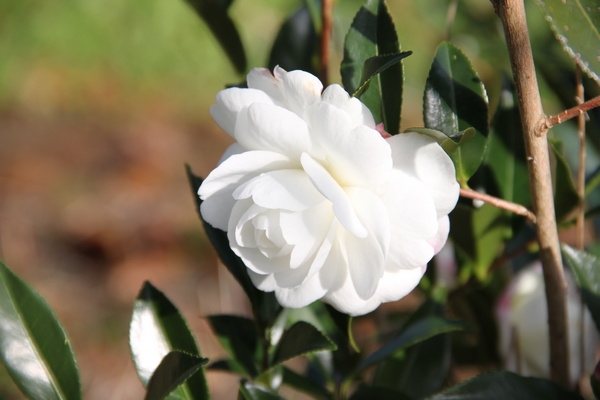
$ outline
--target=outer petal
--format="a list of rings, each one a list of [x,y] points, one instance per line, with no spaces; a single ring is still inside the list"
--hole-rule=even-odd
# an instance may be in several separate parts
[[[370,111],[359,99],[352,97],[338,84],[332,84],[323,91],[322,97],[322,101],[327,102],[347,112],[353,122],[353,128],[361,125],[365,125],[372,129],[375,129],[376,125],[373,117]]]
[[[308,279],[300,286],[292,288],[276,288],[275,291],[277,299],[282,306],[290,308],[301,308],[319,299],[324,296],[328,290],[322,286],[318,275],[315,275]]]
[[[325,102],[320,102],[307,110],[307,120],[313,132],[313,137],[318,140],[325,154],[327,167],[332,176],[343,186],[358,186],[370,188],[376,188],[385,185],[392,167],[391,148],[376,130],[367,127],[363,125],[353,128],[353,123],[350,117],[345,111]]]
[[[299,158],[302,153],[313,149],[307,123],[295,114],[284,108],[269,104],[254,103],[239,113],[235,128],[235,138],[240,145],[248,150],[268,150],[283,154],[295,159]]]
[[[234,133],[235,126],[238,114],[242,109],[253,103],[260,103],[273,104],[273,100],[264,92],[256,89],[229,88],[219,92],[216,97],[216,105],[211,106],[210,111],[211,115],[217,124],[227,133],[233,138],[235,138]]]
[[[202,200],[201,211],[203,218],[214,227],[226,231],[228,226],[229,218],[235,202],[233,195],[234,190],[240,185],[264,172],[281,169],[288,169],[298,166],[283,155],[266,151],[251,151],[231,156],[210,173],[199,189],[198,194]]]
[[[285,104],[287,108],[295,113],[300,117],[304,117],[304,110],[310,105],[320,100],[321,94],[323,87],[322,83],[313,75],[304,71],[297,70],[288,72],[282,78],[284,84],[285,96]]]
[[[435,236],[426,241],[433,247],[434,254],[438,254],[439,251],[443,248],[446,243],[448,237],[450,225],[448,216],[445,216],[438,219],[438,231]]]
[[[459,196],[459,185],[456,180],[454,166],[450,158],[434,140],[426,136],[414,132],[392,136],[386,140],[392,148],[392,156],[394,163],[394,168],[415,176],[425,184],[433,198],[439,217],[446,215],[454,208]]]
[[[266,68],[254,68],[248,73],[247,78],[248,87],[251,88],[260,90],[268,94],[274,101],[274,103],[281,106],[284,102],[284,92],[282,80],[276,77]]]

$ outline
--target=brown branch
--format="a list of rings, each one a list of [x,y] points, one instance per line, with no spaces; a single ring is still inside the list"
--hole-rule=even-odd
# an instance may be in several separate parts
[[[505,200],[469,189],[460,188],[460,195],[467,198],[480,200],[486,203],[488,203],[494,206],[514,213],[525,217],[535,224],[536,222],[536,216],[528,209],[520,204],[509,202]]]
[[[332,16],[333,0],[322,0],[322,26],[320,48],[320,67],[319,71],[320,75],[320,79],[325,87],[328,85],[328,76],[329,58],[330,42],[332,31]]]
[[[576,245],[579,250],[583,250],[584,246],[584,232],[585,210],[584,206],[585,188],[585,170],[586,148],[585,139],[586,135],[585,128],[585,114],[581,112],[578,116],[578,135],[580,144],[579,153],[579,163],[577,181],[577,190],[579,197],[579,202],[576,219]],[[583,104],[584,94],[584,89],[581,76],[581,70],[577,64],[575,69],[576,73],[577,90],[576,97],[578,105]]]
[[[548,314],[548,320],[550,339],[550,363],[551,379],[556,383],[565,387],[570,387],[568,335],[566,301],[566,284],[564,277],[555,216],[548,143],[545,131],[540,132],[539,128],[545,119],[539,92],[528,31],[523,0],[491,0],[503,25],[519,102],[519,108],[527,156],[533,209],[537,218],[536,231],[543,268]]]
[[[446,20],[446,40],[450,42],[452,28],[454,23],[457,9],[458,5],[458,0],[452,0],[449,5],[448,8]]]
[[[583,114],[588,111],[592,109],[600,106],[600,96],[597,96],[570,109],[564,111],[560,113],[553,116],[547,117],[541,121],[538,128],[536,132],[539,135],[541,135],[553,126],[559,124],[575,117]]]

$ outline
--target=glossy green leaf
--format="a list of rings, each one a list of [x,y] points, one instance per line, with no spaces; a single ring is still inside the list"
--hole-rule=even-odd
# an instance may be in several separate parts
[[[316,74],[314,62],[315,54],[317,47],[317,36],[309,9],[305,6],[303,6],[289,17],[281,27],[279,32],[272,47],[268,64],[268,69],[273,70],[278,65],[288,71],[300,69],[311,73]]]
[[[458,149],[475,136],[476,132],[474,128],[468,128],[464,131],[458,132],[452,136],[448,136],[442,132],[434,129],[426,128],[408,128],[404,133],[414,132],[425,135],[437,141],[449,156],[455,154]]]
[[[411,400],[412,398],[402,393],[392,389],[381,387],[373,386],[369,386],[363,385],[358,388],[353,394],[350,398],[350,400],[371,400],[375,399],[380,400]]]
[[[557,385],[546,379],[523,377],[513,373],[505,371],[501,371],[482,374],[442,392],[428,399],[429,400],[527,400],[535,399],[556,400],[583,400],[580,396]]]
[[[582,297],[588,308],[596,326],[600,331],[600,260],[595,256],[584,251],[577,250],[565,244],[561,244],[561,249],[564,258],[567,262],[574,274],[578,285],[581,291]]]
[[[398,351],[409,347],[430,338],[444,333],[463,330],[466,327],[460,322],[447,320],[437,317],[430,317],[419,320],[405,328],[398,336],[392,339],[361,362],[356,369],[357,372],[369,366],[379,362]]]
[[[234,374],[241,375],[247,377],[251,377],[246,371],[243,366],[236,361],[232,359],[224,359],[222,360],[218,360],[210,364],[207,369],[211,370],[215,370],[229,372]]]
[[[537,0],[537,2],[560,43],[565,51],[595,80],[600,84],[600,55],[598,51],[600,47],[600,0]]]
[[[277,346],[274,355],[272,365],[276,365],[295,357],[313,352],[327,350],[336,350],[337,347],[330,339],[309,323],[300,320],[284,332],[282,337]]]
[[[579,197],[571,172],[570,168],[565,158],[562,153],[562,144],[558,141],[549,140],[550,146],[556,161],[556,165],[554,173],[555,187],[554,201],[556,218],[558,222],[563,221],[577,206],[579,202]]]
[[[243,317],[228,315],[210,315],[208,320],[216,336],[221,344],[228,353],[246,372],[249,376],[254,377],[258,375],[258,368],[257,366],[259,358],[262,354],[262,348],[254,321]]]
[[[345,38],[344,55],[340,70],[343,84],[348,93],[355,93],[361,85],[365,63],[369,59],[378,55],[400,53],[400,48],[394,24],[383,0],[367,0],[357,13]],[[368,89],[360,97],[361,101],[370,109],[377,123],[383,122],[386,131],[393,135],[399,133],[400,127],[400,115],[402,100],[403,74],[402,62],[400,61],[379,74],[371,83]]]
[[[337,328],[344,338],[343,341],[347,343],[356,353],[360,352],[359,348],[355,342],[352,331],[352,323],[353,319],[352,317],[337,310],[327,303],[325,306],[328,313]],[[338,347],[342,346],[342,344],[338,342]]]
[[[331,400],[333,397],[331,393],[325,388],[310,379],[291,370],[289,368],[283,367],[283,384],[309,395],[313,398],[319,400]]]
[[[366,92],[370,85],[370,83],[373,78],[412,54],[411,50],[406,52],[378,55],[370,58],[365,61],[363,68],[361,82],[356,92],[351,95],[354,97],[359,97]]]
[[[459,203],[450,215],[450,234],[460,266],[459,277],[462,282],[466,282],[473,274],[480,280],[486,279],[489,268],[501,250],[504,242],[511,233],[510,218],[508,214],[502,210],[489,204],[484,204],[478,209]]]
[[[586,177],[585,194],[586,197],[599,186],[600,186],[600,168],[597,168],[590,176]]]
[[[269,326],[273,323],[282,308],[277,301],[273,292],[266,293],[259,290],[254,286],[248,275],[246,267],[243,262],[230,248],[226,232],[213,227],[204,221],[200,212],[200,206],[202,202],[197,194],[199,188],[202,183],[202,179],[194,174],[188,165],[186,165],[186,171],[199,216],[202,222],[207,235],[212,244],[223,263],[238,282],[248,297],[252,306],[255,316],[263,326]]]
[[[238,399],[253,400],[284,400],[282,397],[261,385],[249,382],[242,382],[239,389],[240,396],[238,396]]]
[[[177,309],[165,295],[149,283],[145,282],[134,304],[133,312],[129,334],[129,342],[133,361],[140,379],[146,387],[150,378],[165,356],[172,351],[178,350],[197,357],[201,357],[197,344],[186,322]],[[192,399],[203,399],[208,398],[208,389],[204,373],[200,371],[185,382],[184,387]]]
[[[486,138],[488,134],[488,102],[485,89],[477,73],[464,53],[452,44],[444,42],[438,48],[427,79],[424,96],[424,108],[423,113],[425,127],[440,131],[450,137],[473,126],[476,131],[475,136],[458,149],[451,157],[456,167],[457,179],[462,186],[466,188],[468,179],[473,175],[483,160],[486,147]]]
[[[205,22],[225,52],[238,73],[244,73],[247,67],[246,55],[239,34],[235,25],[227,13],[226,3],[225,0],[186,0]]]
[[[204,365],[208,362],[208,359],[177,351],[171,351],[162,360],[152,375],[148,383],[145,400],[160,400],[164,399],[172,392],[194,375]],[[203,397],[195,397],[194,392],[183,390],[184,400],[204,400],[209,398],[206,392]]]
[[[527,164],[519,110],[515,91],[510,79],[504,74],[498,107],[494,116],[492,124],[492,129],[488,138],[487,150],[484,163],[488,167],[498,192],[493,194],[505,200],[527,206],[531,204]]]
[[[28,397],[34,399],[52,399],[69,400],[82,398],[79,376],[71,345],[53,311],[42,297],[30,286],[0,262],[0,356],[10,375],[22,392]]]

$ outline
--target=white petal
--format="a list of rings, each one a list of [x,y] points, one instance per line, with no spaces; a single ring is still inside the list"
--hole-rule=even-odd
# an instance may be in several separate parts
[[[362,238],[366,237],[367,231],[361,223],[356,214],[350,201],[342,188],[333,178],[323,166],[306,153],[302,153],[301,162],[304,169],[312,182],[320,193],[332,202],[333,211],[340,222],[346,229],[355,235]]]
[[[378,298],[381,303],[385,302],[396,301],[402,298],[412,291],[417,286],[426,270],[425,265],[421,268],[417,268],[406,270],[401,270],[394,272],[385,272],[381,280],[377,291],[374,297]]]
[[[256,204],[269,209],[278,209],[294,211],[301,211],[315,206],[324,201],[323,197],[313,185],[306,174],[303,170],[293,169],[295,170],[280,170],[264,173],[241,185],[233,192],[234,199],[241,199],[251,197]]]
[[[300,286],[292,288],[276,288],[275,291],[278,302],[284,307],[291,308],[300,308],[306,306],[319,299],[328,292],[321,284],[318,275],[314,275],[312,278],[308,279]]]
[[[253,271],[249,269],[247,271],[250,278],[255,286],[260,290],[267,292],[271,292],[278,288],[274,278],[273,274],[258,274]]]
[[[438,214],[441,217],[448,214],[455,206],[459,196],[459,185],[456,180],[454,166],[450,158],[440,146],[432,138],[412,132],[393,136],[387,140],[392,149],[392,157],[394,161],[394,169],[398,169],[415,176],[425,184],[434,200]]]
[[[370,299],[366,300],[361,299],[357,294],[349,274],[344,275],[343,271],[337,271],[340,273],[337,278],[338,280],[342,282],[337,290],[330,290],[321,300],[331,305],[339,311],[346,314],[353,316],[363,315],[377,308],[382,303],[375,297],[371,297]]]
[[[414,178],[395,169],[391,176],[390,183],[382,199],[389,213],[391,230],[391,239],[389,251],[386,261],[386,270],[409,269],[420,267],[426,264],[434,255],[433,247],[426,241],[435,236],[438,231],[438,222],[436,210],[432,199],[423,183]]]
[[[329,173],[343,186],[359,186],[371,188],[376,188],[384,184],[387,180],[392,167],[391,148],[377,131],[364,125],[354,128],[350,116],[344,111],[330,104],[322,102],[310,107],[307,111],[307,120],[326,157],[326,163]]]
[[[251,151],[231,156],[210,173],[199,189],[198,194],[202,200],[201,211],[203,218],[214,227],[226,231],[228,226],[230,215],[235,202],[233,195],[234,190],[240,185],[264,172],[281,169],[293,168],[297,165],[283,155],[272,152],[262,151]]]
[[[358,98],[352,97],[338,84],[332,84],[323,91],[322,100],[331,104],[347,112],[347,114],[351,117],[353,124],[353,128],[359,125],[365,125],[370,128],[375,129],[376,124],[370,111]]]
[[[433,247],[434,254],[438,254],[439,251],[443,248],[446,243],[448,237],[450,225],[448,216],[445,216],[438,219],[438,231],[435,236],[426,241]]]
[[[287,108],[295,113],[300,117],[304,117],[304,110],[310,105],[320,100],[321,94],[323,87],[322,83],[313,75],[307,72],[299,70],[289,72],[282,77],[285,91],[285,103]]]
[[[227,133],[235,139],[234,131],[238,114],[242,109],[253,103],[260,103],[273,104],[272,100],[265,92],[254,89],[230,88],[219,92],[216,97],[216,105],[211,106],[210,111],[211,115],[217,124]]]
[[[229,146],[221,157],[218,163],[218,165],[222,164],[225,161],[232,156],[235,155],[243,153],[246,151],[242,146],[237,143],[233,143],[233,144]]]
[[[310,134],[306,122],[295,114],[284,108],[269,104],[254,103],[239,113],[235,129],[235,140],[247,150],[268,150],[283,154],[294,159],[298,159],[302,152],[310,151],[312,147]]]
[[[267,68],[254,68],[247,74],[247,83],[249,88],[261,90],[269,95],[273,99],[275,104],[279,105],[283,105],[284,100],[283,87],[283,83],[281,79],[277,79]]]

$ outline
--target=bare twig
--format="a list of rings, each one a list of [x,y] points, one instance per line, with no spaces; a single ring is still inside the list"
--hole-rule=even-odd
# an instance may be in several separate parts
[[[463,197],[480,200],[484,202],[488,203],[494,206],[514,213],[525,217],[535,224],[536,222],[536,216],[529,210],[525,207],[519,204],[510,202],[499,198],[475,191],[471,189],[466,189],[460,188],[460,195]]]
[[[600,106],[600,96],[597,96],[570,109],[564,111],[560,113],[553,116],[547,117],[541,121],[538,127],[536,133],[541,136],[542,134],[553,126],[559,124],[575,117],[583,114],[588,111],[592,109]]]
[[[320,79],[325,87],[328,85],[328,76],[329,58],[330,42],[332,31],[332,16],[333,0],[322,0],[322,27],[320,49]]]
[[[545,119],[540,97],[527,26],[523,0],[491,0],[503,25],[508,48],[519,101],[519,108],[527,156],[533,207],[534,212],[537,218],[536,229],[543,269],[548,313],[548,321],[550,337],[550,363],[551,379],[556,383],[566,387],[570,386],[568,337],[566,301],[566,283],[564,277],[554,210],[552,182],[547,138],[544,132],[538,132],[541,122]]]

